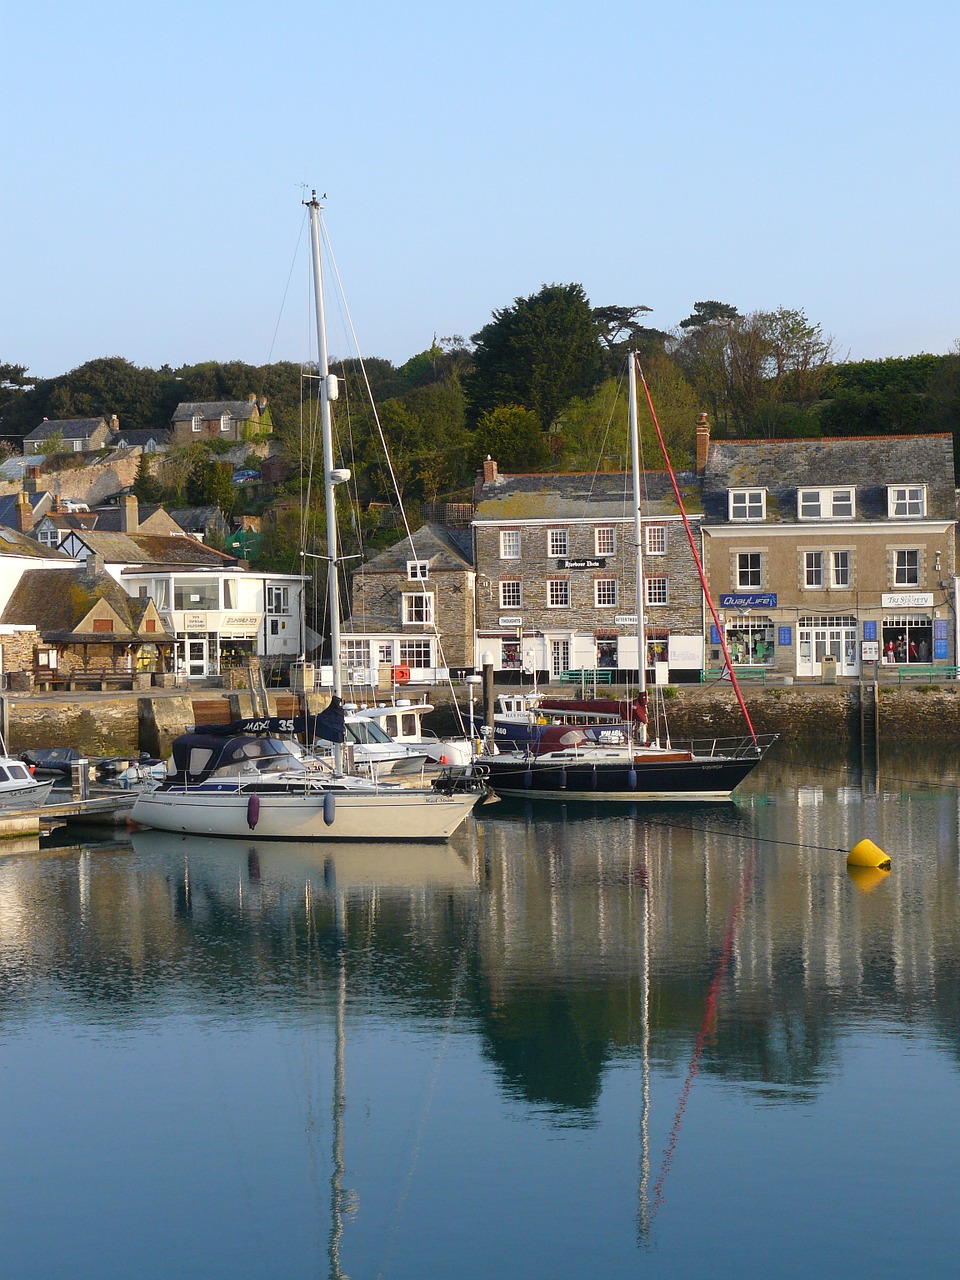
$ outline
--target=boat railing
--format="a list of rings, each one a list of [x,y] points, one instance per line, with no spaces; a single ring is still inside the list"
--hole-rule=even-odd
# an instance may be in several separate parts
[[[688,750],[699,756],[722,756],[726,758],[743,759],[761,757],[778,740],[779,734],[758,735],[756,739],[748,735],[719,738],[672,740],[671,746],[676,749]]]

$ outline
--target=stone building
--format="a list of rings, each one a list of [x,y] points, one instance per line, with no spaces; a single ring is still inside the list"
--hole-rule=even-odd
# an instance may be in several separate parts
[[[409,673],[409,680],[435,680],[436,672],[474,668],[474,572],[470,554],[470,531],[423,525],[412,535],[379,554],[354,572],[351,587],[351,613],[342,630],[342,648],[348,681],[357,685],[378,683],[381,669],[394,668]]]
[[[109,417],[81,418],[57,420],[45,420],[33,431],[23,438],[23,456],[46,454],[53,445],[58,452],[73,452],[88,453],[107,448],[120,427],[116,414]]]
[[[174,445],[182,447],[193,442],[214,439],[233,441],[252,439],[268,433],[271,429],[266,400],[250,393],[244,400],[208,402],[181,402],[174,411],[171,421]]]
[[[567,671],[610,671],[612,680],[636,680],[639,672],[637,577],[632,481],[631,473],[504,475],[489,458],[479,479],[473,527],[477,576],[477,661],[489,652],[495,671],[540,671],[557,678]],[[673,680],[699,680],[703,655],[702,595],[694,561],[667,472],[645,472],[642,476],[644,611],[648,667]],[[699,541],[699,498],[694,476],[681,472],[677,477],[697,545]]]
[[[956,566],[956,504],[952,436],[713,441],[702,423],[698,430],[698,465],[703,469],[704,563],[732,661],[798,677],[857,676],[888,667],[928,664],[957,665],[953,589]],[[717,627],[711,623],[706,632],[708,665],[722,661]]]

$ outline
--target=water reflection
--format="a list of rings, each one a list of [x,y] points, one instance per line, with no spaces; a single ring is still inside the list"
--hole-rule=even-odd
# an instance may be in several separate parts
[[[440,1059],[455,1035],[476,1054],[493,1097],[476,1081],[468,1104],[476,1125],[495,1124],[495,1108],[504,1105],[555,1134],[606,1131],[604,1096],[626,1067],[636,1083],[625,1124],[635,1140],[635,1230],[646,1240],[665,1199],[688,1100],[707,1079],[731,1086],[753,1106],[803,1111],[843,1074],[843,1040],[862,1028],[892,1027],[920,1038],[954,1070],[958,1043],[960,782],[954,760],[885,755],[868,777],[855,754],[822,751],[814,761],[782,752],[758,771],[734,802],[707,806],[624,806],[622,810],[505,802],[486,806],[450,846],[315,847],[137,833],[131,843],[94,844],[0,858],[0,1037],[34,1033],[53,1017],[146,1040],[159,1025],[188,1026],[196,1018],[215,1037],[216,1074],[228,1069],[228,1035],[238,1026],[264,1026],[275,1039],[291,1026],[323,1029],[327,1094],[310,1093],[309,1113],[330,1113],[321,1160],[329,1176],[324,1245],[329,1275],[339,1275],[358,1174],[349,1164],[363,1119],[344,1129],[352,1085],[412,1037]],[[845,853],[862,837],[870,837],[894,859],[891,873],[848,873]],[[450,1116],[440,1144],[446,1161],[458,1159],[457,1129]],[[398,1089],[382,1126],[398,1125],[410,1102]],[[376,1202],[383,1189],[368,1169],[363,1196]]]

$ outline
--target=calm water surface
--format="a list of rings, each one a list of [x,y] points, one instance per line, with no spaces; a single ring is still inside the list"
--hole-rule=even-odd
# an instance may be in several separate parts
[[[0,858],[0,1277],[417,1277],[954,1276],[959,1264],[960,776],[952,758],[886,755],[879,776],[844,756],[769,759],[731,805],[609,812],[492,805],[448,848],[334,850],[137,835],[132,844],[92,844]],[[845,870],[845,851],[866,835],[893,856],[893,873],[854,880]]]

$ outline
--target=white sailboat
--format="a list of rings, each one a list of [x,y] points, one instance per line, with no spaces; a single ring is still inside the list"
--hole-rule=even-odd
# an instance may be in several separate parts
[[[634,741],[632,730],[621,744],[598,741],[597,728],[567,728],[555,747],[548,738],[540,738],[515,751],[506,751],[484,758],[492,790],[500,796],[555,800],[610,801],[681,801],[726,799],[757,765],[776,735],[758,738],[748,720],[749,735],[739,739],[711,739],[682,746],[662,745],[646,741],[646,642],[644,633],[641,486],[637,405],[637,357],[632,353],[628,358],[630,437],[632,465],[640,699],[637,704],[644,717],[633,722],[640,731],[640,742]],[[589,700],[571,700],[571,710],[587,714]]]
[[[482,794],[478,791],[446,795],[431,787],[407,787],[352,775],[344,767],[344,721],[340,653],[339,564],[335,487],[349,478],[349,472],[334,464],[331,402],[337,398],[337,380],[328,368],[320,245],[320,206],[315,192],[306,204],[310,221],[312,270],[317,322],[320,400],[326,517],[331,659],[333,671],[333,689],[324,732],[336,745],[333,765],[328,769],[309,768],[301,756],[293,753],[281,732],[293,732],[293,722],[249,721],[217,731],[209,729],[181,736],[173,745],[170,773],[158,787],[137,797],[130,819],[137,825],[172,832],[244,838],[323,841],[424,841],[448,839],[464,821]]]

